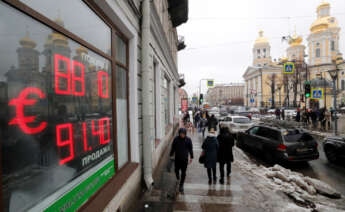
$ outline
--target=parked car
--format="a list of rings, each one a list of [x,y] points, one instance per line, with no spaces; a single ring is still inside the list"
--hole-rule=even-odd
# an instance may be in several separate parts
[[[317,141],[308,133],[302,130],[294,128],[288,129],[277,126],[261,125],[256,125],[247,130],[248,131],[238,133],[237,146],[241,148],[248,148],[259,152],[263,154],[265,158],[268,162],[279,161],[292,161],[297,162],[314,160],[319,158],[319,153],[317,147]]]
[[[236,137],[238,132],[244,131],[251,127],[252,126],[252,122],[251,121],[248,117],[242,116],[228,116],[221,120],[219,124],[221,128],[222,127],[226,127],[229,128],[230,133],[234,135]]]
[[[248,117],[250,120],[252,117],[252,113],[250,112],[246,111],[244,112],[240,112],[236,113],[236,115]]]
[[[332,137],[328,137],[324,140],[323,147],[324,151],[329,162],[334,163],[342,161],[340,160],[345,160],[345,137],[335,136],[330,136]]]
[[[274,114],[276,109],[270,109],[266,111],[269,113]]]

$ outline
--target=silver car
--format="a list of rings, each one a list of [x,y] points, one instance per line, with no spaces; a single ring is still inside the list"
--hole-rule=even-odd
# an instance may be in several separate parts
[[[244,116],[227,116],[229,117],[225,117],[222,121],[221,119],[220,124],[219,122],[220,127],[225,127],[229,128],[230,133],[235,135],[239,132],[241,132],[245,131],[250,128],[253,124],[249,118]]]

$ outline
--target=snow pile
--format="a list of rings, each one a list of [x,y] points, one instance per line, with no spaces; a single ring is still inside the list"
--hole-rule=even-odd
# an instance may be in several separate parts
[[[335,210],[338,208],[345,209],[345,201],[341,197],[340,193],[329,185],[319,180],[304,176],[300,173],[295,172],[278,165],[268,168],[261,165],[255,165],[243,151],[236,147],[235,146],[234,151],[235,160],[234,164],[247,174],[255,179],[255,183],[261,184],[259,187],[265,186],[275,192],[279,191],[282,192],[295,202],[297,208],[299,206],[309,209],[325,208],[329,207]],[[285,211],[293,211],[294,207],[287,207],[285,203]],[[303,211],[302,209],[297,211]]]

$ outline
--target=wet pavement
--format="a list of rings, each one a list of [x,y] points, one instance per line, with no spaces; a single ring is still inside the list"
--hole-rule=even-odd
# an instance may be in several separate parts
[[[233,163],[232,168],[232,172],[229,178],[226,178],[224,184],[219,184],[219,168],[217,163],[217,174],[218,178],[216,184],[209,185],[208,182],[207,172],[203,165],[198,162],[198,159],[202,151],[201,146],[202,141],[201,136],[196,133],[191,136],[193,142],[194,156],[195,157],[192,163],[188,166],[187,175],[185,182],[183,194],[179,193],[174,200],[165,198],[165,195],[162,190],[154,190],[146,197],[145,202],[146,208],[142,211],[153,212],[168,212],[172,211],[177,212],[186,212],[191,211],[196,212],[200,211],[205,212],[229,212],[236,211],[242,212],[279,211],[278,203],[286,202],[290,201],[285,195],[273,194],[269,191],[264,192],[256,187],[255,180],[245,174],[236,163]],[[162,183],[166,185],[172,183],[171,178],[166,178]]]

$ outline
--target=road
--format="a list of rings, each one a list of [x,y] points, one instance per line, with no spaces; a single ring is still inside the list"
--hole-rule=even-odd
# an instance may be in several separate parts
[[[318,160],[314,160],[307,163],[285,164],[279,164],[284,167],[303,174],[307,176],[321,180],[327,183],[337,190],[343,195],[345,195],[345,166],[338,165],[332,164],[328,162],[322,147],[322,141],[320,138],[317,143],[319,143],[318,148],[320,154],[320,158]],[[267,167],[271,166],[264,161],[261,156],[252,153],[245,150],[245,152],[254,163],[263,165]]]

